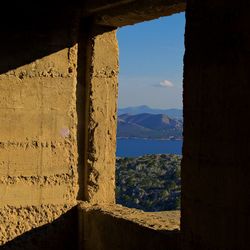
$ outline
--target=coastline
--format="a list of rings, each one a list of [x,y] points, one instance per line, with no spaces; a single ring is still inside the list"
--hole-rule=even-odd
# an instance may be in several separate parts
[[[154,154],[174,154],[181,155],[182,153],[182,148],[183,140],[174,140],[166,139],[168,140],[161,139],[161,140],[145,138],[144,139],[140,138],[126,138],[122,137],[124,138],[117,139],[117,146],[116,155],[122,157],[135,157],[143,155]]]
[[[169,138],[151,138],[135,137],[118,137],[116,138],[117,140],[122,139],[130,139],[135,140],[133,139],[137,140],[141,140],[156,141],[181,141],[184,139],[182,138],[173,138],[175,139]]]

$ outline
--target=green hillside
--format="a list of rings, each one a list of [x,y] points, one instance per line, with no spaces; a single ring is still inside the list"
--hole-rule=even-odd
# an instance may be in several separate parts
[[[135,158],[131,158],[123,157],[125,158],[118,157],[116,163],[116,197],[117,203],[130,207],[141,209],[145,211],[152,211],[175,210],[180,209],[181,180],[180,179],[180,168],[181,156],[162,154],[160,155],[147,155]]]

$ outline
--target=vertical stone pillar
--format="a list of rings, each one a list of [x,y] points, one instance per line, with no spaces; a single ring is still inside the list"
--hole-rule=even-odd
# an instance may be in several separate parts
[[[115,200],[115,160],[116,138],[117,114],[118,80],[118,46],[116,36],[116,31],[106,27],[97,27],[94,28],[95,34],[92,33],[89,43],[89,50],[88,52],[90,65],[87,79],[89,87],[89,119],[87,131],[88,137],[86,141],[87,153],[85,161],[87,165],[87,200],[96,203],[109,202],[113,203]]]

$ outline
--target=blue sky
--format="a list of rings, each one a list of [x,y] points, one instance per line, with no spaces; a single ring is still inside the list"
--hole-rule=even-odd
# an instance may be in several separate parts
[[[182,108],[182,91],[183,69],[184,43],[185,14],[181,13],[147,22],[140,23],[132,26],[128,26],[118,29],[117,36],[119,44],[120,64],[119,87],[119,95],[118,104],[119,108],[131,106],[146,105],[155,108]]]

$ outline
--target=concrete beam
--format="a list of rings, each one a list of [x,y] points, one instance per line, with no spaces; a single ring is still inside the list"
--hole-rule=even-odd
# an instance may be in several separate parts
[[[146,5],[145,2],[141,0],[135,1],[120,1],[114,5],[107,5],[105,9],[96,12],[94,15],[95,22],[100,25],[119,27],[127,25],[131,25],[137,23],[154,19],[164,16],[172,15],[172,14],[180,12],[185,11],[186,7],[186,0],[149,0]]]

